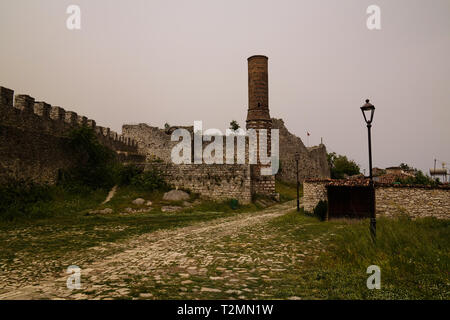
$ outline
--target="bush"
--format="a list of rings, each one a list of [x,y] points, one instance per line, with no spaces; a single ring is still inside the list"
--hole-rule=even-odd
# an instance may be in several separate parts
[[[104,188],[110,188],[115,184],[116,180],[114,167],[118,164],[115,161],[115,155],[113,151],[99,143],[97,137],[92,129],[84,126],[73,130],[68,135],[67,151],[72,154],[75,164],[71,169],[61,171],[59,177],[58,182],[66,189],[74,191],[88,187],[93,189]]]
[[[143,169],[133,165],[124,165],[116,161],[115,152],[100,144],[95,134],[92,129],[86,127],[82,127],[73,130],[68,136],[68,145],[69,151],[73,153],[76,164],[72,169],[61,172],[59,181],[64,188],[71,191],[82,190],[87,188],[96,189],[108,189],[117,184],[122,186],[127,185],[131,185],[143,190],[150,191],[158,189],[166,189],[167,185],[158,172],[154,171],[143,172]]]
[[[313,211],[314,216],[318,217],[321,221],[324,221],[326,218],[328,207],[327,201],[321,200],[320,200],[316,206]]]
[[[43,185],[39,185],[32,182],[25,181],[9,181],[1,185],[0,186],[0,216],[1,220],[9,220],[9,221],[20,218],[43,216],[46,213],[41,210],[38,210],[41,205],[40,204],[48,202],[52,199],[49,191],[50,187]]]
[[[121,185],[122,186],[126,185],[130,185],[135,178],[143,172],[143,169],[138,167],[134,165],[118,165],[115,173],[117,180],[117,184]]]
[[[396,180],[397,183],[409,185],[424,185],[435,186],[439,184],[439,182],[425,175],[422,171],[418,170],[415,174],[414,177],[400,178]]]
[[[154,170],[146,171],[139,174],[135,176],[131,179],[131,185],[139,189],[147,191],[152,191],[162,189],[160,190],[165,190],[169,189],[169,187],[161,176],[158,171]]]
[[[238,130],[239,128],[240,130],[240,126],[239,124],[236,120],[232,120],[230,123],[230,125],[229,129],[233,130],[234,131]]]

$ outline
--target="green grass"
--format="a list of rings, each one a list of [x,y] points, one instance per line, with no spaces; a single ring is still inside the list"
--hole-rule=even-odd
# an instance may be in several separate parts
[[[377,244],[369,237],[369,220],[338,220],[323,222],[302,213],[292,212],[273,220],[266,226],[223,238],[220,244],[225,247],[205,247],[212,252],[222,251],[238,255],[251,253],[255,258],[253,263],[240,265],[248,270],[256,269],[251,275],[259,280],[245,282],[254,293],[245,293],[248,298],[265,298],[257,295],[259,290],[270,294],[270,298],[285,299],[293,296],[315,299],[450,299],[450,221],[429,218],[413,220],[401,216],[397,219],[377,218]],[[132,187],[121,187],[109,203],[101,205],[107,194],[104,189],[93,192],[71,193],[56,187],[49,190],[49,198],[25,204],[32,206],[31,215],[10,221],[0,220],[0,269],[5,270],[16,269],[21,271],[24,279],[39,278],[46,272],[58,273],[72,263],[82,266],[89,262],[101,259],[121,249],[116,245],[136,236],[162,229],[169,229],[245,212],[254,212],[261,209],[257,204],[241,205],[234,211],[228,202],[198,201],[198,195],[190,194],[191,202],[197,200],[196,205],[175,213],[162,213],[160,207],[171,204],[162,200],[163,192],[148,192]],[[285,271],[279,272],[259,272],[260,262],[273,257],[265,252],[279,252],[283,249],[286,255],[282,257]],[[378,265],[381,269],[381,290],[370,290],[366,288],[367,268],[371,265]],[[131,204],[132,200],[140,197],[153,202],[151,211],[127,215],[119,215],[127,208],[144,208]],[[276,187],[283,202],[296,197],[295,185],[277,182]],[[165,287],[154,296],[160,298],[176,298],[180,281],[174,278],[174,284]],[[134,293],[145,292],[151,285],[158,289],[158,284],[145,285],[138,278],[132,287]],[[193,278],[194,284],[213,288],[218,283],[207,278]],[[196,298],[224,298],[223,293],[202,294],[191,292],[188,296]],[[114,213],[107,215],[86,215],[91,209],[113,208]],[[221,263],[229,269],[238,266],[237,262],[227,259]],[[303,259],[290,264],[289,259],[299,253],[305,254]],[[213,263],[208,270],[208,276],[219,276]],[[259,276],[267,273],[276,280],[268,282]],[[94,253],[88,249],[101,246],[104,250]]]
[[[51,200],[41,200],[30,204],[41,214],[23,217],[12,220],[0,220],[0,266],[11,267],[15,263],[19,269],[21,264],[25,265],[33,260],[55,262],[49,270],[53,271],[62,270],[58,264],[62,257],[75,263],[90,257],[85,256],[85,250],[96,246],[124,241],[136,236],[162,229],[168,229],[185,226],[200,221],[206,221],[245,212],[252,212],[258,209],[254,204],[240,206],[235,210],[231,209],[229,202],[216,203],[211,201],[203,202],[198,201],[198,205],[188,208],[183,208],[181,212],[167,213],[160,212],[163,205],[182,205],[177,202],[167,202],[162,200],[163,192],[156,191],[148,192],[128,186],[119,188],[113,199],[105,205],[101,205],[108,192],[104,190],[99,190],[88,193],[74,193],[65,191],[59,187],[50,188]],[[153,201],[152,209],[146,212],[126,215],[119,215],[127,208],[147,208],[131,204],[135,198],[142,198]],[[88,213],[93,209],[102,209],[109,208],[115,210],[113,214],[92,215]],[[112,251],[105,250],[98,255],[111,255]],[[191,195],[191,201],[197,199],[197,195]]]
[[[296,199],[297,198],[296,185],[295,183],[290,183],[277,180],[276,183],[276,187],[275,185],[276,192],[280,194],[280,198],[281,202],[283,202]],[[302,185],[300,185],[300,198],[302,195]]]
[[[288,294],[317,299],[450,299],[450,252],[449,248],[450,230],[450,222],[429,218],[414,220],[403,217],[397,219],[381,218],[377,219],[377,242],[373,243],[369,234],[369,220],[343,220],[339,221],[321,222],[312,217],[291,213],[273,221],[273,225],[283,232],[287,232],[298,242],[316,238],[327,234],[331,237],[323,241],[324,247],[316,259],[307,259],[301,269],[284,275],[284,281],[298,284],[290,287]],[[366,270],[369,265],[378,265],[381,269],[381,290],[369,290],[366,285],[367,277]],[[298,226],[307,225],[307,228],[295,228]]]

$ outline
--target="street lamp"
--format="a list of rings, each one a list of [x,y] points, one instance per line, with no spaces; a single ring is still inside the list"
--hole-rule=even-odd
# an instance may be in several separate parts
[[[370,190],[371,194],[370,207],[370,230],[372,238],[375,242],[376,234],[376,225],[375,202],[375,192],[373,180],[372,169],[372,162],[371,139],[371,130],[374,113],[375,109],[374,105],[371,104],[367,98],[366,103],[361,107],[361,108],[368,130],[368,138],[369,160],[369,168]]]
[[[297,195],[297,212],[301,211],[300,210],[299,192],[299,184],[300,186],[299,177],[299,164],[300,154],[301,153],[297,152],[295,154],[296,167],[296,171]]]

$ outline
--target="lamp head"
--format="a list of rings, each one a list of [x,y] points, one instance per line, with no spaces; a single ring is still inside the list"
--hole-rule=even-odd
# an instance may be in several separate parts
[[[374,105],[371,104],[368,98],[366,101],[366,102],[361,108],[364,118],[365,121],[368,125],[372,123],[375,109]]]

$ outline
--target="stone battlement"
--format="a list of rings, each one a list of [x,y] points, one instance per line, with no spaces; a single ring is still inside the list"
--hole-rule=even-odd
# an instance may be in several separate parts
[[[0,107],[1,111],[0,118],[0,125],[4,126],[15,127],[22,130],[38,132],[58,137],[64,136],[67,132],[76,127],[82,126],[86,126],[93,129],[97,135],[101,143],[116,151],[132,152],[137,152],[137,143],[132,139],[119,134],[107,128],[97,125],[95,120],[89,119],[85,116],[79,115],[73,111],[68,111],[58,106],[54,106],[42,101],[35,101],[35,98],[23,94],[15,95],[13,90],[0,86]]]
[[[85,126],[93,129],[100,143],[116,152],[118,161],[125,162],[142,162],[145,158],[137,153],[137,144],[133,139],[118,134],[105,127],[97,126],[95,121],[72,111],[68,111],[58,106],[52,106],[45,102],[36,102],[34,98],[28,95],[14,95],[14,91],[0,86],[0,182],[7,179],[30,180],[39,183],[56,183],[60,171],[75,165],[73,156],[67,148],[67,134],[76,127]]]

